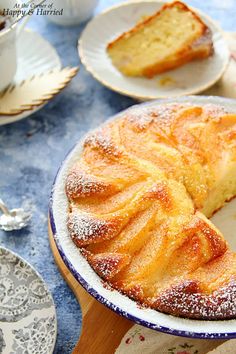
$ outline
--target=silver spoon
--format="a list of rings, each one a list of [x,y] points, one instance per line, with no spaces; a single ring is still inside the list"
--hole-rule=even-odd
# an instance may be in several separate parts
[[[31,218],[31,213],[27,212],[26,212],[21,208],[9,210],[1,198],[0,201],[0,209],[3,213],[0,217],[0,229],[7,231],[19,230],[27,226]]]

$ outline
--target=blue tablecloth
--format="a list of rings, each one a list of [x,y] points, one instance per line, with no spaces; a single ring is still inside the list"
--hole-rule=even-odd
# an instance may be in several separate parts
[[[90,129],[95,127],[112,115],[135,103],[132,99],[122,96],[107,89],[93,79],[82,66],[79,74],[63,92],[41,110],[27,119],[11,125],[0,127],[0,194],[10,207],[17,207],[21,205],[30,206],[33,212],[32,224],[27,228],[19,232],[0,232],[0,244],[16,252],[32,264],[41,274],[52,292],[57,307],[58,325],[58,336],[55,353],[66,354],[71,352],[79,336],[81,325],[81,311],[76,299],[71,291],[59,273],[54,261],[49,245],[47,233],[47,218],[48,202],[52,183],[57,170],[66,153],[81,136]],[[74,27],[60,27],[52,24],[42,17],[38,16],[31,19],[29,27],[39,32],[55,46],[62,60],[63,64],[72,66],[80,64],[77,52],[77,41],[85,24]],[[224,30],[236,31],[236,0],[208,0],[202,1],[192,0],[186,2],[191,5],[200,8],[220,23]],[[96,13],[118,1],[104,0],[99,3]]]

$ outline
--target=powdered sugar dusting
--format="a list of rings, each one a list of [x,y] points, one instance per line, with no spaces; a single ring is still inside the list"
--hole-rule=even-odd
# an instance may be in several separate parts
[[[86,214],[75,208],[69,216],[68,223],[68,228],[73,241],[79,246],[83,246],[109,240],[115,236],[119,230],[116,227],[116,217],[113,217],[113,221],[109,220],[103,220],[104,215],[96,215]],[[143,109],[133,109],[125,118],[140,130],[147,129],[154,120],[156,124],[152,132],[156,133],[155,127],[158,129],[163,122],[173,131],[173,124],[177,123],[175,119],[184,108],[184,113],[188,113],[192,118],[192,107],[186,111],[187,105],[183,105],[175,103],[168,105],[160,105],[154,109],[149,108]],[[85,142],[85,147],[89,146],[90,150],[94,148],[101,149],[103,153],[110,156],[121,157],[119,145],[119,141],[113,141],[112,136],[114,136],[119,123],[111,124],[88,137]],[[95,246],[94,250],[95,254],[92,258],[88,258],[89,263],[100,276],[112,278],[111,277],[118,265],[118,259],[114,255],[104,256],[98,255]],[[172,209],[172,199],[169,194],[169,189],[164,180],[162,183],[156,184],[142,197],[142,201],[156,199],[160,201],[164,209]],[[195,232],[201,231],[206,236],[205,239],[212,252],[212,258],[221,254],[226,250],[226,246],[216,232],[208,224],[200,228],[196,228]],[[194,308],[194,300],[198,298],[199,293],[188,293],[192,302],[191,311],[196,310],[196,314],[189,313],[189,317],[196,316],[200,317],[200,310]],[[179,316],[179,313],[171,301],[171,294],[168,299],[169,313]],[[210,106],[206,107],[207,112],[219,114],[222,110]],[[209,117],[201,107],[196,106],[201,115],[199,119],[202,119],[202,116]],[[82,181],[78,170],[76,178],[78,184],[78,193]],[[104,163],[104,159],[98,158],[102,167],[110,163],[110,159]],[[147,299],[145,295],[139,300],[147,305]],[[171,164],[172,155],[167,155],[166,160]],[[165,300],[165,296],[161,294],[159,298]],[[180,297],[178,297],[178,302],[185,301]],[[136,146],[140,149],[140,144],[137,140]],[[184,314],[188,317],[188,312],[183,309]],[[88,176],[88,183],[91,187],[91,181]],[[102,245],[106,252],[106,243]],[[69,179],[74,177],[73,171]],[[126,288],[122,288],[126,294],[127,294]],[[206,297],[200,297],[200,302]],[[83,182],[86,186],[85,178],[83,178]],[[157,308],[162,309],[164,304]],[[148,139],[152,142],[152,136]],[[148,257],[152,257],[151,251]],[[140,286],[141,288],[143,283],[141,280]],[[156,286],[160,286],[157,281]],[[172,292],[177,289],[172,288]],[[184,289],[181,293],[185,294]],[[207,129],[208,122],[205,125]],[[93,163],[92,159],[89,165]],[[207,297],[209,303],[210,297]],[[193,180],[193,184],[197,183]],[[166,247],[170,247],[168,243]],[[132,276],[130,280],[132,282]]]
[[[145,110],[141,111],[138,109],[132,109],[134,110],[130,110],[127,115],[126,118],[135,128],[141,131],[144,130],[146,130],[152,122],[154,118],[151,114],[152,110]]]
[[[73,211],[69,216],[68,223],[68,227],[71,236],[73,240],[77,245],[81,246],[96,242],[103,241],[115,236],[117,231],[116,224],[111,221],[103,220],[94,217],[89,215],[90,214],[83,213],[79,211]]]
[[[204,105],[204,114],[206,121],[210,119],[212,119],[216,120],[222,116],[223,115],[228,113],[225,107],[219,106],[220,105],[211,104],[208,104]]]
[[[122,153],[117,146],[113,143],[112,139],[104,134],[103,133],[102,131],[99,131],[95,133],[90,135],[89,135],[85,141],[84,145],[86,146],[88,145],[94,148],[99,148],[107,155],[113,156],[115,157],[119,157],[123,154]]]
[[[125,117],[137,130],[143,131],[147,129],[154,122],[161,126],[164,124],[168,126],[170,125],[173,119],[176,114],[176,112],[183,108],[193,107],[190,103],[186,102],[185,104],[181,104],[177,102],[168,103],[164,105],[156,105],[155,108],[144,107],[142,110],[140,107],[128,110],[128,111]]]
[[[235,280],[231,280],[228,284],[216,290],[211,294],[203,294],[200,290],[195,282],[185,282],[185,284],[174,287],[161,294],[154,304],[154,307],[162,311],[180,316],[186,316],[192,318],[218,319],[235,318],[236,314],[236,284]]]
[[[104,279],[108,280],[111,278],[121,270],[124,266],[128,264],[130,260],[129,256],[125,254],[109,253],[103,253],[95,255],[94,255],[90,257],[90,261],[93,267],[98,274]]]
[[[119,259],[116,257],[109,257],[111,258],[107,259],[104,261],[104,259],[102,259],[99,265],[99,270],[97,265],[96,270],[104,279],[109,279],[109,278],[114,276],[114,275],[119,269],[118,264],[119,266]]]
[[[127,115],[126,118],[134,127],[141,131],[146,129],[150,126],[152,122],[156,121],[160,124],[162,119],[166,122],[171,121],[171,119],[174,113],[174,108],[179,107],[180,109],[180,105],[176,103],[171,103],[173,104],[159,105],[154,108],[156,109],[144,107],[143,109],[138,108],[134,108],[129,110]]]
[[[66,190],[69,197],[73,198],[84,197],[89,197],[87,196],[102,194],[108,190],[109,190],[110,185],[98,180],[97,178],[91,175],[79,171],[73,170],[68,176],[66,183]]]
[[[104,287],[99,277],[92,269],[84,257],[80,254],[79,250],[74,244],[69,236],[68,230],[66,225],[67,221],[68,202],[65,192],[65,182],[68,172],[74,164],[82,150],[82,141],[72,152],[63,165],[58,175],[55,186],[51,207],[53,214],[51,221],[56,225],[56,233],[54,236],[64,261],[71,271],[91,295],[118,313],[122,314],[125,317],[150,328],[168,333],[177,335],[201,337],[202,338],[231,338],[235,336],[235,320],[225,321],[196,321],[183,318],[174,317],[151,309],[140,309],[135,302],[115,290],[112,291]],[[201,104],[213,103],[228,106],[230,112],[236,111],[236,102],[220,98],[208,97],[188,97],[174,100],[179,102]],[[147,104],[151,107],[156,107],[156,103],[151,102]]]

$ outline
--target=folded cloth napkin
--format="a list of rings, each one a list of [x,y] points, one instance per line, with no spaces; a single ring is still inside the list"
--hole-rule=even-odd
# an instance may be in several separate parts
[[[229,340],[227,341],[217,340],[195,339],[179,337],[161,333],[155,331],[135,324],[125,335],[116,351],[116,354],[195,354],[236,354],[236,340]],[[213,95],[231,98],[236,98],[236,33],[225,33],[225,36],[228,43],[231,55],[228,67],[222,78],[211,88],[200,94],[205,95]]]

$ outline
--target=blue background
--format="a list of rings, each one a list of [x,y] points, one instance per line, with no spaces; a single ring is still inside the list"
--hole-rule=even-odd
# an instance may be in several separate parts
[[[81,325],[81,314],[79,305],[75,297],[59,273],[50,250],[47,232],[47,220],[48,202],[52,183],[57,170],[66,153],[84,133],[98,125],[112,115],[135,103],[132,99],[120,95],[109,90],[93,79],[89,73],[81,66],[79,74],[65,90],[41,110],[29,118],[14,124],[0,127],[0,194],[10,207],[24,206],[32,209],[33,213],[32,223],[29,227],[19,232],[11,232],[7,233],[0,231],[0,244],[16,252],[32,264],[43,277],[52,292],[57,309],[58,323],[58,335],[55,353],[60,354],[66,354],[71,352],[79,336]],[[50,23],[40,15],[31,19],[29,25],[32,29],[41,33],[57,50],[64,65],[76,66],[80,64],[77,52],[77,42],[85,24],[74,27],[60,27]],[[207,0],[203,1],[194,0],[185,2],[201,9],[220,23],[224,30],[236,31],[236,0]],[[102,0],[95,12],[99,12],[105,8],[120,1]]]

